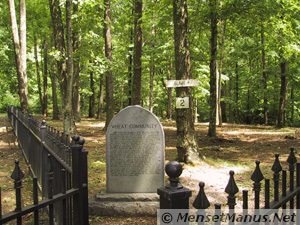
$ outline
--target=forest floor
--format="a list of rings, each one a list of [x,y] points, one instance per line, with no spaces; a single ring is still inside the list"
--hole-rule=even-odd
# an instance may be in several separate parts
[[[271,168],[275,159],[274,154],[279,153],[282,166],[287,169],[287,165],[286,161],[290,152],[289,147],[295,147],[296,157],[299,157],[298,151],[299,139],[295,138],[295,132],[298,128],[288,128],[276,129],[271,126],[253,125],[225,124],[217,129],[218,138],[210,138],[207,136],[208,128],[208,124],[198,123],[195,125],[200,157],[194,157],[195,162],[193,165],[189,164],[182,165],[184,169],[181,178],[181,183],[186,187],[192,189],[192,198],[190,199],[191,204],[199,191],[199,181],[205,182],[205,191],[211,204],[218,203],[225,207],[227,199],[227,195],[224,191],[229,179],[229,170],[235,171],[235,179],[240,192],[237,195],[237,207],[241,207],[242,201],[242,190],[246,189],[249,190],[249,200],[253,200],[252,183],[250,179],[256,165],[256,159],[261,161],[260,167],[263,173],[266,178],[272,178],[272,173]],[[31,179],[25,162],[19,149],[14,141],[14,137],[5,129],[8,124],[5,114],[0,116],[0,183],[2,198],[2,213],[4,214],[14,209],[15,200],[14,193],[14,184],[10,176],[14,168],[14,160],[19,159],[21,168],[25,174],[22,193],[31,193]],[[86,140],[85,149],[89,152],[88,156],[89,184],[89,197],[93,197],[97,192],[105,192],[105,183],[106,179],[105,168],[105,131],[103,131],[104,121],[101,121],[93,119],[83,118],[81,122],[76,124],[77,128],[77,133]],[[90,224],[156,224],[156,218],[148,217],[110,217],[96,216],[90,215]],[[176,159],[177,154],[176,149],[176,123],[173,121],[162,121],[165,133],[165,140],[166,144],[165,153],[166,162]],[[31,194],[23,194],[23,205],[31,204]],[[47,124],[59,128],[61,127],[61,121],[52,121],[47,118]],[[27,221],[31,220],[33,216],[30,216]]]

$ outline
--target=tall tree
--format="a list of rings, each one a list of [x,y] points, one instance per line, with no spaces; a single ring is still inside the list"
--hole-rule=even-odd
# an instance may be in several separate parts
[[[167,119],[170,120],[172,119],[172,88],[167,88],[168,103],[167,114]],[[171,62],[169,66],[168,65],[167,74],[167,80],[171,80],[172,78],[171,74],[172,76],[173,65]]]
[[[287,17],[285,8],[286,6],[284,1],[279,1],[280,5],[279,16],[280,14],[279,22],[280,26],[278,36],[280,46],[279,47],[279,54],[280,60],[279,58],[280,74],[280,93],[279,104],[277,122],[277,127],[284,127],[285,125],[286,108],[287,88],[288,83],[287,76],[287,65],[288,65],[287,61],[288,55],[287,57],[287,53],[285,27],[286,22],[287,24],[286,17]]]
[[[27,67],[26,56],[26,5],[25,0],[20,0],[20,37],[19,35],[16,14],[15,9],[15,5],[14,0],[9,0],[9,4],[11,24],[12,33],[15,52],[15,56],[17,72],[19,90],[19,94],[21,106],[21,110],[28,113],[28,84],[26,70]]]
[[[102,72],[100,75],[99,90],[100,88],[99,93],[99,97],[98,108],[97,119],[102,119],[102,111],[103,107],[104,91],[104,76]]]
[[[73,49],[72,28],[72,0],[66,0],[66,14],[67,42],[67,70],[66,77],[64,77],[64,84],[63,84],[65,88],[64,103],[64,109],[63,113],[64,117],[63,123],[64,127],[64,131],[68,134],[72,134],[74,131],[75,126],[73,116],[72,104],[73,90],[73,73],[74,69],[73,58]]]
[[[264,97],[263,95],[264,101],[264,124],[267,125],[268,123],[268,106],[267,89],[267,71],[266,62],[265,45],[265,40],[264,25],[262,21],[261,28],[261,36],[262,54],[262,68],[263,72],[262,73],[263,81]]]
[[[40,68],[39,62],[38,59],[38,48],[36,34],[34,34],[34,55],[36,67],[37,79],[37,83],[38,87],[39,97],[41,108],[41,112],[43,115],[44,111],[44,107],[42,91],[41,83]]]
[[[66,47],[64,35],[64,28],[63,26],[61,9],[59,0],[49,0],[51,17],[52,19],[53,34],[54,38],[55,48],[59,56],[56,56],[56,59],[60,88],[63,116],[63,122],[64,132],[68,134],[73,133],[75,126],[72,111],[72,99],[73,77],[73,48],[72,31],[71,14],[72,0],[66,0],[66,16],[67,36],[66,34],[67,42],[67,56],[66,53]]]
[[[107,128],[110,122],[114,115],[114,107],[113,84],[114,78],[113,80],[112,61],[113,61],[112,54],[112,45],[111,24],[110,4],[110,0],[104,0],[105,9],[104,14],[104,22],[105,20],[104,29],[105,49],[105,55],[109,63],[108,65],[108,69],[105,74],[106,80],[106,120],[105,129]]]
[[[53,111],[52,119],[54,120],[58,120],[59,118],[59,110],[58,105],[57,92],[56,79],[56,75],[55,60],[53,56],[51,58],[51,81],[52,93]]]
[[[173,10],[175,50],[175,58],[176,80],[185,80],[191,78],[191,66],[189,44],[188,17],[187,0],[173,0]],[[178,160],[181,162],[187,162],[191,160],[189,156],[199,149],[196,141],[194,128],[193,117],[191,92],[191,88],[187,87],[183,87],[181,88],[176,88],[176,97],[189,97],[190,102],[189,103],[190,107],[186,109],[176,109],[177,138],[177,144]]]
[[[279,107],[277,123],[277,127],[284,127],[285,125],[285,119],[286,111],[285,113],[286,107],[286,103],[287,85],[287,79],[286,74],[287,68],[287,64],[285,60],[286,59],[281,58],[280,67],[280,75],[281,81],[280,92]]]
[[[130,31],[130,43],[128,57],[128,104],[131,105],[132,103],[132,84],[133,70],[132,72],[133,64],[133,53],[132,55],[133,49],[133,33],[133,29],[131,26]]]
[[[94,77],[94,73],[92,70],[90,73],[90,86],[92,94],[90,95],[89,100],[89,118],[93,118],[95,114],[95,92]]]
[[[154,44],[155,36],[155,19],[154,12],[151,13],[153,13],[152,18],[153,23],[151,29],[151,47],[152,49],[150,63],[150,75],[149,90],[150,88],[149,95],[149,109],[152,113],[153,111],[153,92],[154,84],[153,84],[155,72],[154,55],[155,42]]]
[[[79,5],[77,0],[73,4],[73,14],[76,15],[74,21],[72,28],[73,34],[73,40],[74,64],[74,68],[73,89],[73,111],[74,119],[76,122],[80,122],[81,118],[80,107],[80,95],[79,91],[80,85],[80,72],[81,74],[80,67],[80,62],[81,58],[80,56],[79,49],[81,41],[80,33],[81,30],[79,26],[80,22],[79,20],[80,16],[78,15],[79,13]]]
[[[134,44],[133,65],[133,69],[132,90],[132,100],[131,100],[133,105],[140,105],[141,103],[141,91],[142,69],[142,63],[141,59],[142,55],[142,14],[143,4],[142,0],[135,0],[134,3],[135,3],[134,8],[134,27],[135,25],[134,34]]]
[[[210,118],[209,125],[208,136],[213,137],[217,136],[216,135],[216,129],[217,97],[217,38],[218,34],[217,25],[218,21],[217,16],[217,1],[219,0],[209,0],[210,10],[210,27],[211,31],[210,48],[211,52],[210,53],[210,103]]]
[[[43,105],[44,103],[43,110],[43,115],[47,115],[48,113],[47,109],[48,109],[48,75],[48,45],[46,40],[44,40],[43,47],[43,56],[44,60],[43,77],[43,91],[44,89],[43,98]]]

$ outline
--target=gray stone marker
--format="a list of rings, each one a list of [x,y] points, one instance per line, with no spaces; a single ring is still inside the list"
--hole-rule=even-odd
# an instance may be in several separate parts
[[[118,113],[111,121],[108,127],[106,135],[106,173],[107,177],[106,192],[109,193],[156,193],[158,188],[164,186],[164,159],[165,141],[163,128],[159,120],[154,114],[140,106],[129,106]]]

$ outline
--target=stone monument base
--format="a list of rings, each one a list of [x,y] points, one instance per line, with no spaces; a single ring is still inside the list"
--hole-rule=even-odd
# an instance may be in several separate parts
[[[94,198],[89,200],[89,206],[90,214],[94,215],[107,216],[114,216],[118,215],[125,216],[157,216],[157,210],[159,207],[159,198],[158,194],[154,193],[116,193],[108,194],[98,193]]]

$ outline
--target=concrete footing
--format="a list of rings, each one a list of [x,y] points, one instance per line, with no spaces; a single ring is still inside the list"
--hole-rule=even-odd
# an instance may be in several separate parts
[[[121,193],[105,194],[99,193],[93,198],[89,200],[89,209],[91,215],[110,216],[114,216],[118,215],[125,216],[156,216],[159,205],[159,196],[155,193]]]

